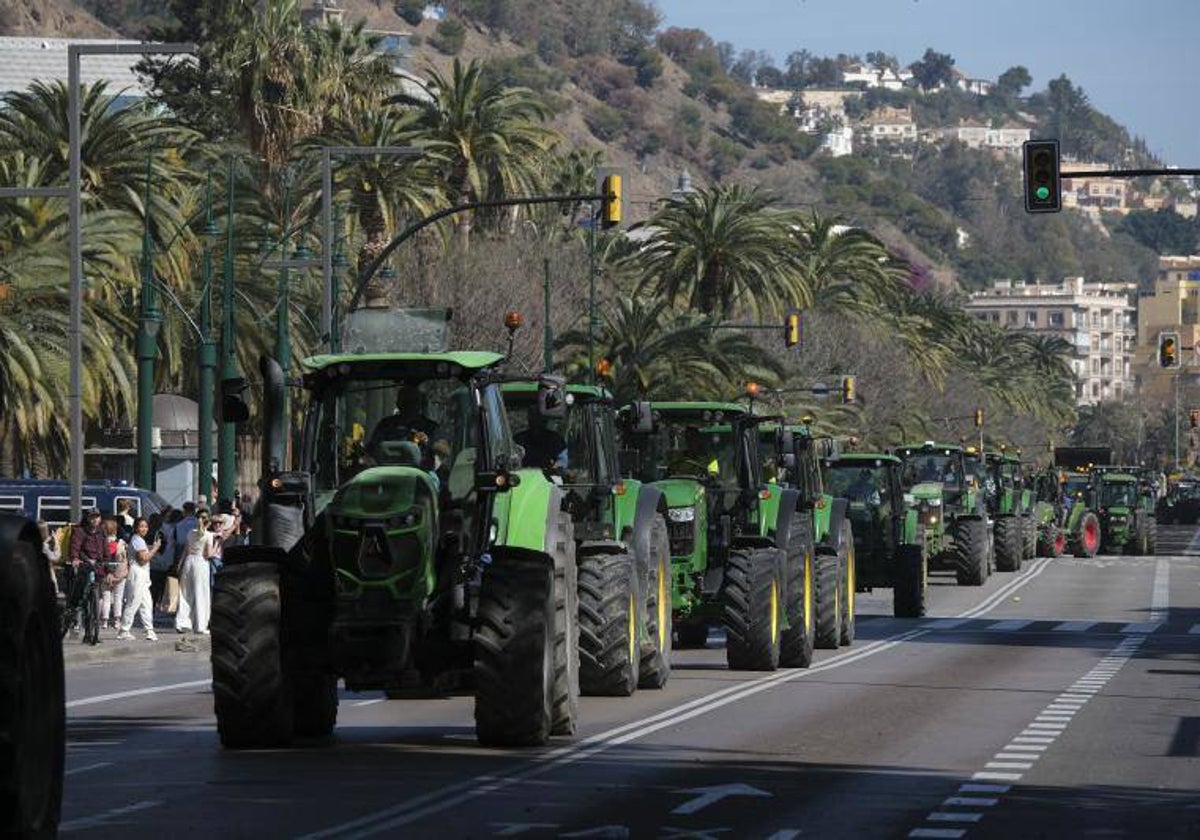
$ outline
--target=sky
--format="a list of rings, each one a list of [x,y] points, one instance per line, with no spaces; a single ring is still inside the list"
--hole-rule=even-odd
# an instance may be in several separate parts
[[[805,49],[816,56],[861,55],[878,50],[895,56],[903,66],[920,59],[928,47],[954,57],[956,68],[969,76],[994,80],[1010,66],[1025,65],[1034,81],[1025,94],[1045,89],[1047,82],[1063,74],[1086,93],[1093,106],[1147,141],[1147,147],[1168,165],[1200,169],[1200,0],[734,0],[655,0],[664,27],[701,28],[716,42],[731,42],[738,52],[747,49],[767,51],[781,70],[790,52]]]

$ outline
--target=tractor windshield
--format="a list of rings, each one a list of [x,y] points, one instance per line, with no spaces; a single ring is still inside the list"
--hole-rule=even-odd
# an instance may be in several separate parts
[[[886,469],[881,466],[872,466],[871,462],[833,462],[825,471],[826,490],[834,496],[845,498],[852,503],[860,503],[872,505],[883,505],[887,500],[888,491]]]
[[[547,417],[542,415],[535,399],[514,399],[512,395],[504,394],[515,441],[524,449],[523,464],[528,467],[539,467],[561,477],[564,483],[570,485],[588,485],[607,482],[612,479],[608,474],[608,452],[597,453],[598,435],[594,427],[595,413],[583,402],[574,402],[563,417]]]
[[[638,451],[641,474],[637,477],[650,483],[670,477],[698,478],[730,485],[737,482],[737,437],[730,425],[714,425],[664,418],[650,434],[631,435],[631,441]]]
[[[915,451],[904,456],[904,464],[901,476],[902,486],[906,491],[917,484],[927,482],[941,482],[949,489],[955,489],[961,486],[961,476],[959,470],[957,454],[940,451],[927,452]]]
[[[452,494],[466,495],[473,487],[476,457],[480,447],[480,403],[488,420],[486,430],[493,455],[504,455],[504,441],[509,439],[506,419],[497,395],[483,394],[478,404],[469,383],[456,378],[409,380],[399,378],[377,379],[357,379],[349,377],[330,384],[310,411],[310,422],[318,423],[311,460],[315,492],[333,491],[359,471],[372,466],[401,465],[423,468],[440,488]]]
[[[1132,507],[1136,504],[1137,489],[1135,483],[1117,483],[1105,482],[1102,486],[1100,505],[1104,507]]]

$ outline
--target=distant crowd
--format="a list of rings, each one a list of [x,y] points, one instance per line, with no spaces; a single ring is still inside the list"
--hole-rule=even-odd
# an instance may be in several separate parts
[[[92,596],[98,600],[99,633],[91,633],[89,628],[72,628],[73,637],[82,634],[85,644],[98,644],[109,631],[117,641],[134,640],[134,627],[139,624],[146,640],[157,641],[156,628],[172,628],[184,638],[177,647],[193,645],[188,634],[209,635],[212,586],[226,547],[249,541],[249,523],[242,515],[241,498],[219,504],[214,512],[203,503],[185,502],[180,509],[169,508],[148,518],[133,515],[132,500],[122,500],[115,516],[105,519],[97,508],[85,511],[78,524],[52,529],[44,522],[39,522],[43,552],[67,611],[77,605],[87,592],[89,579],[95,582]]]

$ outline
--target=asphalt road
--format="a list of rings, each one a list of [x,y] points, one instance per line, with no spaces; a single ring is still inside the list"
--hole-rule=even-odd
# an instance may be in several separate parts
[[[96,837],[637,837],[788,838],[799,837],[1200,837],[1200,534],[1194,526],[1161,527],[1158,557],[1038,560],[1016,574],[996,574],[982,588],[959,588],[950,577],[935,577],[928,620],[893,620],[890,589],[860,596],[858,638],[853,648],[820,652],[812,668],[764,675],[727,671],[717,633],[705,650],[679,651],[669,687],[625,699],[584,698],[581,733],[534,752],[485,750],[475,745],[470,698],[386,701],[380,695],[343,693],[335,739],[282,751],[227,753],[217,743],[206,652],[176,652],[168,635],[159,642],[110,643],[103,654],[68,651],[68,756],[62,835]]]

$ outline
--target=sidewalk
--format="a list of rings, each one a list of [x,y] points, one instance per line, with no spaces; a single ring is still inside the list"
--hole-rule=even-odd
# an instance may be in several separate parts
[[[146,641],[144,630],[138,625],[132,630],[133,640],[117,641],[115,637],[119,631],[114,629],[102,629],[100,633],[100,643],[96,645],[84,645],[80,638],[67,638],[63,640],[64,666],[69,669],[73,666],[125,661],[132,658],[143,659],[166,657],[188,657],[207,661],[211,650],[211,640],[209,636],[191,634],[180,634],[174,629],[172,617],[165,615],[155,615],[157,641]],[[178,649],[176,644],[185,641],[190,645],[184,650]]]

